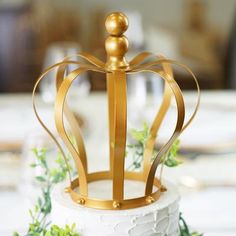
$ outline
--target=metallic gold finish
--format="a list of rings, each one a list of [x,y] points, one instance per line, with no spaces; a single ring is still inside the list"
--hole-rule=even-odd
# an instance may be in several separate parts
[[[118,12],[111,13],[113,14],[108,15],[105,21],[105,26],[108,33],[113,36],[121,36],[128,28],[128,20],[126,16],[122,13]]]
[[[161,192],[163,192],[167,191],[167,189],[163,184],[160,189]]]
[[[125,54],[128,50],[128,43],[129,45],[127,38],[122,34],[127,30],[128,26],[128,22],[127,18],[124,14],[120,13],[111,13],[107,18],[105,23],[107,32],[111,35],[106,39],[105,43],[105,47],[107,54],[107,60],[106,67],[107,69],[112,71],[121,70],[127,70],[128,66],[128,64],[125,58]]]
[[[152,203],[156,200],[151,196],[148,196],[146,199],[147,203],[151,204]]]
[[[144,196],[132,199],[124,199],[120,201],[118,201],[120,205],[119,208],[114,208],[114,201],[118,202],[116,201],[118,200],[106,200],[94,199],[87,196],[83,196],[77,191],[79,187],[79,183],[78,179],[74,179],[71,184],[70,189],[70,195],[73,201],[77,202],[77,200],[81,198],[85,199],[85,201],[84,206],[99,209],[109,210],[113,209],[114,210],[118,210],[134,208],[151,204],[147,202],[147,196]],[[101,180],[108,180],[108,179],[112,180],[112,177],[110,171],[105,171],[103,172],[97,172],[89,174],[88,175],[88,183]],[[142,181],[143,178],[142,173],[134,172],[125,172],[125,179],[129,180]],[[155,201],[159,199],[161,195],[161,191],[160,190],[161,184],[158,178],[154,178],[154,186],[158,189],[155,191],[150,195]]]
[[[84,205],[85,203],[85,199],[81,198],[77,200],[77,203],[81,205]]]
[[[55,80],[55,84],[57,91],[54,106],[55,123],[59,135],[65,147],[72,157],[75,163],[79,178],[72,179],[70,172],[68,174],[71,185],[64,191],[70,194],[72,200],[77,203],[91,208],[112,210],[120,210],[133,208],[148,205],[158,200],[163,191],[168,191],[161,183],[161,178],[162,170],[159,179],[156,175],[157,168],[160,166],[161,158],[166,154],[173,143],[179,136],[190,124],[195,116],[199,106],[200,98],[200,90],[197,80],[191,70],[184,65],[161,56],[156,56],[149,52],[145,52],[138,55],[129,62],[126,61],[125,54],[128,49],[128,41],[123,34],[128,29],[128,21],[125,15],[121,13],[113,13],[106,18],[106,28],[109,35],[105,43],[107,54],[107,63],[103,62],[93,56],[86,53],[82,53],[75,55],[86,62],[75,61],[71,61],[72,56],[67,57],[61,62],[50,67],[38,78],[33,91],[33,108],[36,116],[42,126],[54,141],[61,152],[63,156],[68,169],[69,165],[64,150],[61,145],[59,140],[55,137],[39,116],[35,102],[35,92],[41,80],[53,69],[57,69],[57,74]],[[76,78],[87,71],[105,73],[107,80],[108,113],[109,127],[109,148],[110,170],[92,173],[88,173],[87,155],[84,141],[78,124],[73,113],[66,102],[66,97],[71,85]],[[125,158],[127,127],[127,92],[126,92],[127,80],[126,75],[140,72],[145,72],[155,74],[164,81],[165,87],[162,102],[150,128],[150,135],[147,140],[144,152],[144,157],[143,170],[139,172],[133,172],[125,171]],[[172,72],[172,64],[183,69],[191,75],[196,85],[198,96],[195,108],[189,119],[185,122],[185,107],[184,98]],[[172,98],[176,103],[176,125],[170,138],[160,149],[152,162],[152,156],[156,139],[159,131],[170,105]],[[112,181],[112,200],[93,199],[89,196],[88,187],[89,183],[101,180],[108,180]],[[124,180],[131,180],[140,181],[145,183],[145,191],[142,196],[132,199],[124,199]],[[66,74],[67,66],[73,64],[79,67],[67,75]],[[65,118],[69,126],[70,133],[68,133],[65,125]],[[71,135],[74,139],[76,143],[71,143]]]
[[[121,207],[121,204],[119,202],[115,201],[113,202],[113,206],[116,210],[117,209]]]
[[[69,193],[70,192],[70,188],[66,187],[64,190],[65,193]]]

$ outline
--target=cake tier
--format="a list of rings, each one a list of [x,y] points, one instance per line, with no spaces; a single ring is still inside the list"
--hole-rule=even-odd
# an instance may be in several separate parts
[[[68,224],[70,225],[75,223],[79,232],[80,232],[82,236],[155,236],[179,236],[179,227],[178,223],[179,217],[179,209],[178,205],[179,199],[177,188],[168,182],[164,182],[168,190],[162,194],[159,200],[147,206],[128,210],[100,210],[87,208],[77,204],[71,200],[70,196],[64,192],[65,184],[60,184],[55,187],[52,194],[52,223],[61,226]],[[137,182],[133,183],[130,180],[126,185],[127,189],[135,195],[137,194],[137,188],[141,189],[144,186],[138,186]],[[93,184],[93,188],[91,185],[90,190],[95,192],[97,191],[106,195],[104,191],[99,191],[99,186],[99,182],[97,187]],[[108,186],[110,185],[104,184],[101,186]]]

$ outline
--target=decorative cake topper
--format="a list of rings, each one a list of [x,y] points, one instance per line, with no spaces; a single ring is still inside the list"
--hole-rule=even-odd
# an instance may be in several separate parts
[[[71,60],[75,55],[69,56],[62,61],[48,68],[39,78],[35,85],[33,92],[33,103],[34,111],[40,123],[52,138],[62,153],[66,163],[68,165],[63,149],[57,139],[42,121],[37,111],[35,104],[35,92],[40,82],[49,71],[57,67],[56,84],[57,94],[56,94],[54,111],[56,128],[60,137],[74,160],[77,172],[79,177],[73,180],[69,172],[70,185],[66,190],[75,202],[84,206],[99,209],[127,209],[139,207],[147,205],[158,200],[161,194],[165,189],[161,183],[160,178],[155,177],[156,170],[160,164],[162,157],[167,153],[171,146],[185,128],[190,124],[196,113],[199,105],[199,85],[194,75],[189,68],[175,61],[167,59],[162,56],[156,56],[148,52],[144,52],[136,56],[129,63],[125,58],[125,54],[128,49],[128,39],[122,34],[128,29],[128,21],[126,16],[118,11],[108,16],[105,23],[107,31],[109,35],[105,42],[105,46],[107,54],[107,63],[103,62],[93,56],[86,53],[81,53],[76,56],[84,60],[86,62]],[[66,96],[73,81],[79,76],[88,71],[92,71],[106,74],[109,118],[109,148],[110,170],[92,173],[88,173],[87,156],[84,143],[78,122],[66,102]],[[162,103],[155,117],[150,129],[150,134],[146,143],[143,160],[143,167],[142,171],[138,172],[125,171],[125,159],[127,124],[127,108],[126,75],[140,72],[148,72],[156,75],[164,80],[164,93]],[[184,123],[185,117],[185,108],[184,99],[180,89],[173,76],[171,65],[177,65],[189,73],[195,81],[198,93],[198,98],[195,109],[192,114],[189,120]],[[169,140],[161,147],[154,160],[152,160],[155,141],[158,131],[169,108],[172,96],[175,99],[177,112],[177,120],[175,128]],[[113,192],[111,200],[96,199],[89,197],[88,183],[101,180],[111,180]],[[145,191],[141,197],[130,199],[124,199],[124,180],[130,180],[141,181],[145,183]],[[66,118],[70,128],[70,134],[75,138],[75,144],[73,144],[65,128],[64,117]],[[66,75],[67,66],[73,64],[79,67]]]

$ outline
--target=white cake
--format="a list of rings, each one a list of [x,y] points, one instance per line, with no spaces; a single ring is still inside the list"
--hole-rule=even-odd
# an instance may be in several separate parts
[[[77,204],[71,200],[69,194],[65,193],[64,190],[65,184],[60,184],[53,189],[52,198],[52,223],[61,226],[68,224],[70,225],[75,223],[79,232],[81,233],[81,236],[156,236],[179,236],[179,227],[178,223],[179,217],[179,195],[176,187],[168,182],[164,182],[168,190],[162,194],[159,200],[147,206],[128,210],[99,210],[87,208]],[[102,181],[92,183],[92,184],[89,188],[91,195],[96,196],[99,192],[99,198],[101,198],[102,192],[106,197],[111,185]],[[135,181],[126,181],[125,185],[128,190],[130,196],[125,197],[132,197],[137,195],[143,191],[143,183]]]

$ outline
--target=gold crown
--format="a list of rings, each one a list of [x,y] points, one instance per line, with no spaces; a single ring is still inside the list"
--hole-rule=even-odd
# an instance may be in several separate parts
[[[100,209],[126,209],[139,207],[147,205],[158,200],[161,194],[165,189],[161,183],[160,178],[155,177],[156,171],[161,162],[161,158],[167,153],[173,143],[184,129],[190,124],[196,113],[199,103],[199,96],[196,105],[195,109],[188,121],[184,122],[185,116],[185,108],[184,99],[180,89],[174,78],[171,66],[176,65],[187,71],[195,81],[199,95],[199,88],[196,78],[188,67],[175,61],[167,59],[162,56],[156,56],[150,53],[146,52],[140,54],[135,57],[129,62],[125,59],[125,54],[128,50],[128,39],[122,34],[128,29],[128,21],[126,16],[121,13],[117,12],[109,15],[106,19],[105,26],[109,35],[105,42],[105,46],[107,54],[107,63],[103,62],[93,56],[86,53],[81,53],[76,55],[85,61],[85,62],[71,60],[72,56],[68,56],[62,61],[48,68],[39,78],[35,85],[33,93],[33,103],[35,113],[40,123],[54,140],[64,157],[66,163],[68,166],[62,147],[50,130],[46,126],[40,118],[35,105],[34,96],[37,86],[47,73],[57,67],[56,84],[57,92],[55,100],[55,108],[54,110],[56,127],[60,137],[73,158],[79,177],[73,180],[69,172],[70,185],[66,190],[75,202],[88,207]],[[92,71],[106,74],[109,117],[109,148],[110,170],[92,173],[88,173],[87,158],[84,143],[78,123],[73,113],[66,103],[66,96],[71,85],[74,80],[83,73],[88,71]],[[138,172],[125,171],[125,157],[127,126],[127,106],[126,75],[140,72],[148,72],[156,75],[164,80],[164,93],[161,105],[155,117],[150,129],[150,134],[146,143],[143,159],[143,166],[142,171]],[[152,158],[156,136],[164,118],[169,108],[172,96],[175,99],[177,112],[177,119],[176,126],[173,133],[167,142],[161,147],[154,160]],[[100,180],[108,180],[112,181],[112,199],[108,200],[96,199],[89,197],[88,184]],[[130,180],[141,181],[145,183],[145,191],[141,197],[130,199],[124,199],[124,180]],[[75,146],[71,141],[64,125],[64,115],[70,127],[71,131],[75,139]],[[67,75],[65,75],[67,66],[72,64],[79,66]]]

